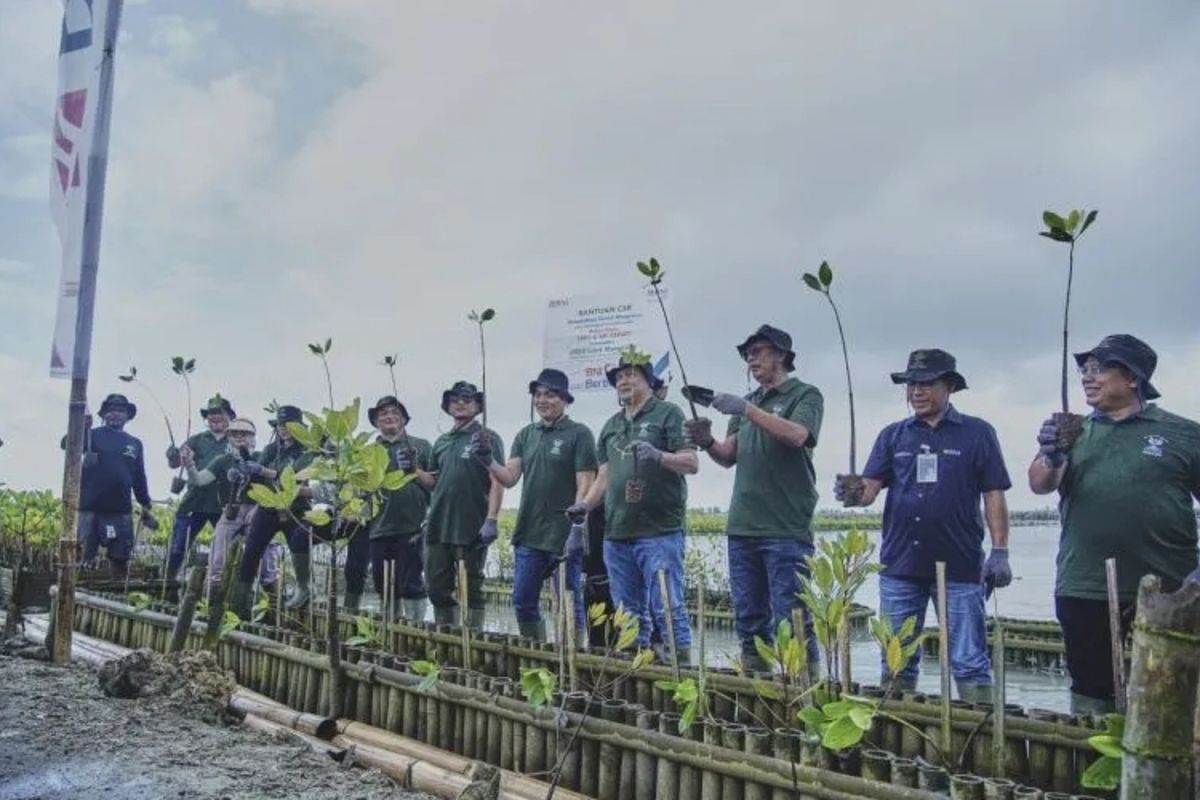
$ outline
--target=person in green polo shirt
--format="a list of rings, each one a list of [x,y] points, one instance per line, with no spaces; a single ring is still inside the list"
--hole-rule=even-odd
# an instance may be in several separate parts
[[[429,504],[429,493],[435,482],[434,476],[428,471],[432,462],[432,447],[428,441],[408,434],[407,429],[410,417],[405,406],[394,396],[382,397],[367,413],[369,422],[380,432],[375,441],[387,448],[390,459],[389,471],[398,470],[415,476],[415,480],[398,490],[384,493],[381,507],[369,526],[371,567],[375,589],[381,598],[385,597],[384,575],[386,566],[391,564],[395,576],[391,588],[393,600],[399,600],[402,615],[409,620],[424,621],[426,612],[427,594],[424,581],[423,526]]]
[[[488,548],[498,535],[497,519],[503,495],[503,487],[489,475],[487,464],[494,459],[504,460],[503,440],[493,431],[484,429],[476,418],[483,411],[484,395],[471,382],[459,381],[443,392],[441,409],[453,418],[453,428],[434,442],[432,456],[436,472],[426,527],[426,576],[429,598],[434,607],[435,621],[440,624],[457,624],[459,611],[456,595],[458,560],[465,561],[467,575],[468,625],[476,630],[482,630],[485,611],[483,588],[484,568]]]
[[[790,617],[799,604],[800,574],[808,574],[805,558],[814,552],[811,523],[817,499],[813,455],[823,418],[824,398],[817,388],[790,376],[796,365],[790,334],[764,323],[736,348],[759,388],[744,397],[716,393],[710,405],[730,418],[725,439],[716,441],[707,418],[686,421],[688,437],[722,467],[736,467],[726,529],[730,583],[737,633],[742,645],[742,663],[747,669],[765,671],[767,666],[756,653],[755,636],[769,643],[779,621]],[[819,653],[807,614],[809,664],[819,665]]]
[[[206,525],[215,526],[220,517],[224,502],[218,493],[220,486],[214,482],[203,486],[189,485],[176,511],[168,554],[167,577],[175,578],[196,537]],[[183,466],[184,452],[193,463],[204,466],[227,449],[226,430],[236,413],[227,399],[218,394],[209,399],[200,412],[207,425],[207,430],[189,437],[181,448],[169,447],[167,451],[168,464],[173,470]]]
[[[631,347],[606,375],[624,408],[606,422],[598,438],[598,475],[584,500],[567,509],[570,514],[583,513],[603,502],[607,525],[604,550],[613,601],[640,619],[637,646],[648,646],[653,622],[661,632],[669,629],[659,586],[659,572],[665,574],[677,658],[682,666],[690,661],[691,630],[683,592],[683,570],[686,485],[684,476],[698,472],[698,457],[693,447],[685,442],[682,411],[675,404],[655,398],[651,390],[656,380],[647,357]]]
[[[521,636],[545,641],[546,627],[540,608],[540,592],[546,577],[553,575],[558,564],[562,563],[566,571],[566,584],[573,598],[577,643],[584,644],[588,640],[581,577],[586,538],[582,525],[572,526],[564,510],[585,497],[595,477],[597,462],[595,442],[590,429],[566,416],[567,406],[574,401],[566,374],[556,369],[545,369],[528,385],[539,420],[524,427],[514,439],[506,466],[493,461],[488,468],[492,476],[507,489],[525,479],[513,537],[515,560],[512,599]]]
[[[1087,404],[1094,409],[1069,452],[1061,449],[1053,416],[1044,423],[1038,437],[1040,451],[1029,469],[1030,489],[1039,495],[1059,491],[1062,524],[1055,589],[1056,614],[1062,627],[1068,670],[1072,678],[1071,697],[1072,713],[1105,713],[1115,708],[1107,602],[1106,559],[1116,558],[1119,598],[1126,628],[1132,619],[1139,581],[1149,573],[1160,577],[1167,592],[1175,590],[1197,568],[1197,526],[1192,499],[1200,495],[1200,425],[1149,403],[1161,395],[1150,381],[1157,363],[1157,354],[1144,342],[1126,333],[1107,336],[1093,349],[1075,355]]]

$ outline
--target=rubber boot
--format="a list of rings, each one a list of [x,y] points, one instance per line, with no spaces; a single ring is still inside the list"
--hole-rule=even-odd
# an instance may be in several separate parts
[[[415,622],[422,622],[425,620],[427,607],[427,598],[401,598],[401,609],[404,617],[408,620]]]
[[[898,695],[905,691],[914,692],[917,690],[917,677],[911,677],[899,676],[894,679],[893,690],[894,694]],[[883,676],[882,681],[882,686],[887,687],[892,679],[888,676]]]
[[[240,620],[249,621],[251,612],[251,598],[253,591],[253,583],[236,580],[229,594],[229,610],[236,614]]]
[[[518,622],[519,635],[523,638],[531,639],[535,641],[542,642],[546,641],[546,624],[544,619],[532,622]]]
[[[575,638],[576,649],[581,652],[587,652],[589,644],[589,632],[587,626],[579,626],[576,631],[576,640]]]
[[[676,650],[676,655],[679,667],[682,670],[691,669],[691,651],[690,647],[678,647]]]
[[[347,613],[354,614],[358,614],[360,610],[361,598],[361,594],[355,594],[347,593],[344,598],[343,603],[343,610]]]
[[[310,585],[311,581],[311,553],[295,553],[292,557],[292,562],[298,584],[291,596],[285,603],[285,609],[292,610],[306,607],[311,597]]]
[[[1099,717],[1116,711],[1115,701],[1092,697],[1071,692],[1070,697],[1070,710],[1072,714],[1085,714]]]
[[[959,681],[955,681],[960,700],[971,703],[979,703],[990,704],[992,701],[992,684],[988,683],[979,683]]]
[[[757,653],[749,654],[743,653],[741,659],[743,671],[747,673],[766,673],[772,671],[766,661],[761,658]]]
[[[124,580],[128,574],[129,566],[128,560],[120,560],[114,559],[110,561],[110,575],[113,580]]]
[[[469,608],[467,622],[469,628],[476,632],[483,632],[483,628],[486,610],[482,609]]]
[[[434,605],[434,620],[437,625],[458,625],[458,608],[454,606],[441,607]]]

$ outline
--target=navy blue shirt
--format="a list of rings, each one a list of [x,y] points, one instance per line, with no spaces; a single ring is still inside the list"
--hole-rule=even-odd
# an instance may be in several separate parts
[[[994,429],[984,420],[961,414],[951,405],[936,429],[914,416],[888,426],[879,434],[862,475],[882,482],[888,490],[884,510],[880,561],[885,565],[883,575],[927,580],[936,576],[935,562],[946,561],[947,581],[973,582],[981,581],[984,529],[981,506],[982,493],[1012,488]],[[936,455],[936,481],[931,481],[932,469],[918,481],[918,455]]]
[[[85,447],[79,510],[118,513],[128,513],[132,511],[131,492],[142,506],[149,506],[151,502],[148,490],[142,443],[139,439],[123,431],[101,426],[92,429]],[[96,462],[89,466],[89,460]]]

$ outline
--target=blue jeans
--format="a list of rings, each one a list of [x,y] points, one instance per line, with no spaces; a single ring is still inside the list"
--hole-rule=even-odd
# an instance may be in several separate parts
[[[640,627],[636,643],[640,649],[649,645],[652,622],[665,634],[667,630],[666,615],[662,602],[657,574],[660,569],[665,572],[675,638],[676,648],[691,648],[690,622],[684,600],[683,577],[684,533],[680,530],[658,536],[625,540],[604,539],[604,557],[608,569],[613,602],[638,618]]]
[[[735,619],[735,627],[744,655],[756,655],[755,636],[759,636],[768,644],[773,643],[775,630],[781,619],[791,620],[792,609],[803,606],[797,595],[801,589],[800,576],[808,574],[808,567],[804,559],[815,551],[813,545],[795,538],[731,536],[727,538],[730,583]],[[813,631],[811,615],[804,609],[806,648],[810,664],[820,664],[820,650]]]
[[[987,643],[984,596],[982,584],[975,582],[951,582],[947,581],[948,625],[951,671],[956,680],[963,683],[991,684],[991,666]],[[936,582],[930,579],[909,579],[880,575],[880,613],[889,619],[894,630],[898,630],[908,617],[915,616],[917,621],[915,632],[919,634],[923,630],[926,608],[932,599],[936,606]],[[900,672],[900,677],[915,680],[919,673],[919,650]],[[885,682],[889,676],[885,657],[881,657],[882,672]]]
[[[167,574],[169,578],[174,578],[182,567],[185,556],[195,539],[207,523],[215,527],[221,517],[221,513],[189,512],[175,514],[170,544],[167,568]]]
[[[540,622],[542,618],[540,603],[541,590],[549,569],[558,561],[559,556],[550,552],[519,544],[514,547],[515,560],[512,597],[516,619],[520,623]],[[566,584],[572,595],[576,631],[585,625],[585,612],[581,578],[583,553],[579,551],[566,559]],[[556,570],[551,579],[556,596],[559,589]]]

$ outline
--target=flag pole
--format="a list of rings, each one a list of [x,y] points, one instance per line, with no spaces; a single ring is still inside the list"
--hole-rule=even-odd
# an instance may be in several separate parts
[[[100,245],[112,94],[113,58],[123,4],[123,0],[109,0],[105,17],[103,48],[100,62],[93,144],[87,160],[87,178],[82,236],[81,264],[73,354],[63,486],[63,524],[59,546],[58,588],[51,653],[52,661],[57,664],[70,663],[76,570],[79,551],[77,532],[86,408],[94,307]]]

